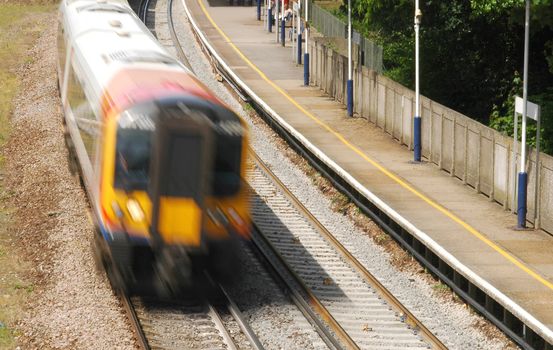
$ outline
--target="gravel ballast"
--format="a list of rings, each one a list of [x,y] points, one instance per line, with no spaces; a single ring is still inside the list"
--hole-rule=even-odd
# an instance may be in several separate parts
[[[29,54],[33,59],[23,65],[19,73],[22,83],[13,111],[11,137],[3,152],[6,158],[5,183],[11,204],[16,209],[11,232],[31,266],[29,273],[33,286],[29,303],[18,325],[18,344],[24,349],[132,349],[136,347],[131,331],[117,299],[114,295],[104,273],[96,271],[91,246],[93,227],[87,215],[89,210],[85,195],[78,181],[69,172],[67,152],[64,145],[61,111],[56,82],[56,26],[49,25]],[[495,335],[491,338],[478,328],[485,322],[461,304],[444,300],[435,291],[424,275],[399,270],[392,264],[390,255],[381,247],[375,244],[345,216],[333,211],[331,202],[287,155],[287,147],[259,118],[249,116],[225,86],[217,81],[209,62],[201,51],[193,35],[179,0],[174,5],[179,36],[190,61],[199,78],[223,100],[242,115],[250,125],[253,147],[262,158],[303,203],[327,226],[358,259],[448,346],[454,349],[502,349],[513,345],[504,337]],[[279,311],[274,303],[278,298],[268,302],[254,296],[258,288],[252,280],[252,285],[245,284],[236,299],[246,302],[251,298],[256,307],[249,311],[253,319],[266,324],[265,330],[278,327],[283,320],[291,322],[290,330],[294,329],[295,313],[273,316]],[[311,348],[310,336],[289,334],[286,343],[291,348]],[[268,344],[283,344],[278,338],[286,335],[276,332],[262,335]],[[56,23],[56,12],[43,20],[49,23]]]
[[[117,299],[114,295],[104,273],[96,271],[91,244],[93,233],[93,226],[87,215],[89,209],[85,194],[76,178],[69,172],[67,151],[64,144],[61,109],[57,86],[56,65],[57,56],[56,43],[56,25],[45,25],[45,30],[29,53],[30,59],[18,72],[21,82],[21,90],[16,98],[11,121],[11,137],[3,152],[6,158],[6,183],[12,207],[16,208],[11,233],[30,265],[29,277],[33,284],[26,311],[19,321],[17,343],[24,349],[136,349],[132,334]],[[45,23],[56,23],[57,12],[53,11],[44,19]]]
[[[487,321],[474,313],[462,303],[451,301],[435,292],[434,284],[429,283],[428,275],[401,270],[393,265],[393,257],[380,246],[375,243],[347,217],[334,211],[332,201],[314,185],[312,180],[287,155],[290,151],[287,146],[261,119],[246,112],[226,86],[218,82],[212,69],[192,33],[192,29],[181,4],[177,0],[175,7],[175,15],[181,24],[178,28],[179,37],[189,60],[199,78],[224,101],[247,121],[250,127],[253,148],[281,180],[328,229],[405,305],[433,332],[451,349],[494,349],[515,348],[512,342],[494,327],[488,325]],[[256,9],[252,7],[252,17]]]

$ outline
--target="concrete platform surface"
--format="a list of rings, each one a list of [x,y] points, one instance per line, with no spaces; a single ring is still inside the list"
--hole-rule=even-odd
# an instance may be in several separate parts
[[[211,7],[204,0],[185,0],[199,26],[217,52],[241,79],[279,115],[362,184],[455,257],[549,328],[553,330],[553,237],[544,231],[515,231],[516,217],[474,190],[430,163],[412,164],[413,154],[380,129],[364,119],[347,117],[344,106],[325,95],[316,87],[303,87],[303,66],[297,66],[292,60],[291,47],[283,47],[275,42],[276,33],[267,33],[255,18],[255,7]]]

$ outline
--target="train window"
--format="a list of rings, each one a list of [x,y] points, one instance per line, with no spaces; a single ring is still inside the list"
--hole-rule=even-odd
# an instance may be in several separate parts
[[[179,105],[178,108],[166,108],[168,114],[176,118],[181,117],[183,112],[193,118],[200,118],[204,116],[211,119],[215,134],[215,159],[211,187],[214,196],[222,197],[235,195],[240,189],[241,185],[240,169],[241,171],[242,139],[243,129],[238,120],[233,116],[213,123],[213,114],[205,113],[200,110],[191,111],[184,105]]]
[[[92,107],[86,97],[81,84],[75,73],[73,66],[70,67],[69,74],[67,96],[68,101],[74,118],[87,154],[91,164],[95,164],[97,139],[99,135],[100,124],[97,120]]]
[[[114,183],[115,187],[126,191],[137,190],[147,190],[148,185],[151,145],[152,132],[148,130],[132,129],[119,128],[117,132],[116,153],[116,161]]]
[[[75,110],[82,102],[85,99],[84,92],[82,89],[79,81],[72,65],[69,70],[68,84],[67,91],[67,99],[69,103],[71,110]]]
[[[200,155],[202,143],[201,137],[188,135],[175,135],[171,137],[169,161],[168,166],[166,187],[163,195],[194,198],[198,200],[202,194],[199,192],[200,186],[200,181],[199,172],[201,159]]]
[[[58,53],[58,58],[60,65],[60,72],[62,77],[62,79],[64,74],[65,70],[66,51],[65,34],[64,36],[63,22],[62,24],[63,19],[60,19],[58,25],[58,35],[57,39]]]
[[[99,11],[106,12],[110,12],[127,13],[128,11],[127,9],[118,5],[114,4],[108,4],[104,3],[102,4],[94,3],[92,4],[85,5],[83,6],[77,7],[77,12],[86,11],[92,11],[96,12]]]
[[[241,183],[240,172],[242,145],[242,137],[238,136],[217,134],[216,140],[215,168],[212,187],[214,196],[230,196],[235,194],[239,191]]]

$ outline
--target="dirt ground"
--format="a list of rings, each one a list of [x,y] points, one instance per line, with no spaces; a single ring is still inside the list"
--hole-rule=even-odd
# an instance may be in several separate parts
[[[0,236],[0,262],[3,266],[0,273],[0,344],[0,348],[45,349],[131,349],[136,347],[131,331],[117,299],[114,295],[104,274],[96,270],[91,247],[93,227],[88,216],[88,205],[80,183],[69,173],[67,152],[64,144],[61,111],[56,80],[56,8],[51,6],[33,15],[23,15],[21,21],[9,25],[7,29],[16,37],[31,27],[36,35],[29,36],[29,51],[23,50],[8,70],[15,76],[13,104],[9,110],[9,131],[1,150],[3,161],[0,194],[0,218],[2,225]],[[11,44],[9,40],[4,45],[4,49]]]

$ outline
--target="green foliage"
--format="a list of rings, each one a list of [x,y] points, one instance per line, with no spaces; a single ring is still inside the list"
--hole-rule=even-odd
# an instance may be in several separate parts
[[[517,75],[513,81],[513,86],[506,101],[500,106],[494,106],[490,119],[490,126],[495,129],[509,136],[513,136],[514,128],[514,101],[516,95],[522,96],[522,79]],[[539,94],[529,96],[528,100],[539,105],[541,109],[541,137],[540,148],[547,153],[551,154],[553,150],[553,87]],[[536,139],[537,123],[528,118],[527,127],[527,141],[530,146],[536,147]],[[518,122],[518,140],[521,141],[521,129],[522,119],[519,115]]]
[[[516,78],[522,70],[523,64],[525,0],[420,0],[420,7],[423,15],[420,30],[420,60],[421,92],[426,96],[486,124],[490,123],[494,127],[506,132],[512,129],[512,101],[521,84]],[[413,26],[414,4],[413,0],[352,0],[352,16],[359,31],[382,45],[385,75],[409,87],[414,88],[414,33]],[[529,100],[542,105],[544,150],[553,154],[553,110],[551,106],[553,82],[553,0],[532,0],[532,12],[530,28]],[[341,12],[346,14],[347,4],[345,0]]]

